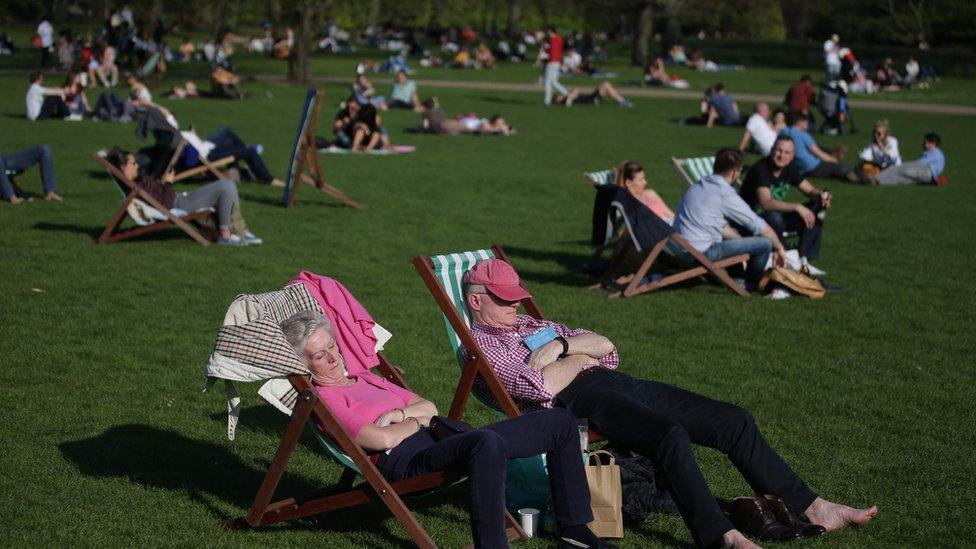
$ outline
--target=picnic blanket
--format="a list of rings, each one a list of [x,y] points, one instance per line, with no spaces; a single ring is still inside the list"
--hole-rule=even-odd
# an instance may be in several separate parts
[[[332,145],[326,148],[319,149],[319,153],[330,154],[358,154],[379,155],[390,155],[411,153],[415,151],[416,147],[412,145],[395,145],[389,149],[385,149],[362,151],[354,151]]]

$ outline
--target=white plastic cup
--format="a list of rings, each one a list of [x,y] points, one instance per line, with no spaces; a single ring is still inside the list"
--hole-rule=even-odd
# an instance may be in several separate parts
[[[529,538],[536,537],[538,531],[540,516],[540,510],[533,508],[523,508],[518,510],[522,528]]]

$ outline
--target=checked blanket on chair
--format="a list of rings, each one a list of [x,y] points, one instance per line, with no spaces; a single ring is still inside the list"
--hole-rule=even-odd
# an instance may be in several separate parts
[[[389,332],[374,323],[370,317],[366,323],[360,313],[353,322],[346,318],[350,309],[356,310],[362,308],[337,281],[304,271],[302,277],[313,277],[332,287],[341,288],[346,296],[344,302],[337,302],[316,294],[316,288],[299,281],[289,284],[280,290],[261,294],[242,294],[237,296],[228,309],[214,345],[214,349],[204,370],[207,381],[205,391],[209,389],[220,379],[224,380],[228,403],[228,439],[234,440],[241,407],[241,401],[233,385],[234,381],[265,381],[258,395],[289,416],[299,396],[286,377],[294,374],[309,375],[308,369],[286,339],[280,328],[280,322],[302,311],[315,311],[330,317],[342,355],[354,355],[360,351],[346,348],[345,341],[372,339],[378,351],[390,337]],[[369,334],[348,334],[350,330],[368,330]]]

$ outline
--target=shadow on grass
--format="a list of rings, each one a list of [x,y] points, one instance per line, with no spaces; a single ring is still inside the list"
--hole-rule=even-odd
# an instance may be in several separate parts
[[[212,505],[211,498],[219,498],[234,506],[244,507],[249,505],[265,475],[265,471],[248,465],[223,446],[190,438],[175,432],[146,425],[131,424],[112,427],[96,437],[62,443],[59,449],[64,458],[76,465],[82,474],[97,478],[123,478],[137,485],[145,485],[188,494],[193,501],[207,507],[214,516],[224,518],[221,511]],[[388,514],[378,504],[368,504],[369,509],[360,506],[328,513],[305,521],[293,522],[268,528],[262,531],[325,529],[350,535],[353,539],[365,531],[374,537],[380,527],[378,522]],[[285,471],[276,494],[303,494],[319,487],[312,479]],[[411,547],[413,543],[383,532],[385,546]]]
[[[484,102],[500,104],[529,105],[534,105],[537,101],[533,99],[519,99],[507,97],[481,96],[479,99]]]
[[[105,227],[93,226],[81,226],[73,224],[63,223],[38,222],[34,224],[33,228],[39,230],[57,232],[67,232],[87,235],[94,239],[98,238]]]
[[[554,262],[562,266],[565,272],[561,273],[540,273],[529,271],[523,268],[518,268],[520,278],[542,283],[553,282],[567,286],[580,287],[592,284],[593,279],[584,272],[584,265],[591,258],[591,254],[578,254],[562,252],[551,252],[515,246],[505,246],[504,249],[507,255],[513,259],[514,265],[518,265],[518,259],[524,258],[533,260]]]

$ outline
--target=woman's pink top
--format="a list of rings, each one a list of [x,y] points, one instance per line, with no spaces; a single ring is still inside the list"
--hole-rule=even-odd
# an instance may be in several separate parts
[[[670,210],[666,204],[655,191],[649,189],[645,189],[639,198],[641,202],[660,218],[666,221],[670,224],[674,217],[674,213]]]
[[[355,383],[345,386],[316,386],[316,392],[334,414],[342,426],[354,440],[365,425],[374,423],[384,413],[406,406],[417,396],[410,391],[369,372],[363,372],[354,377]],[[320,430],[327,432],[324,425],[318,424]]]

